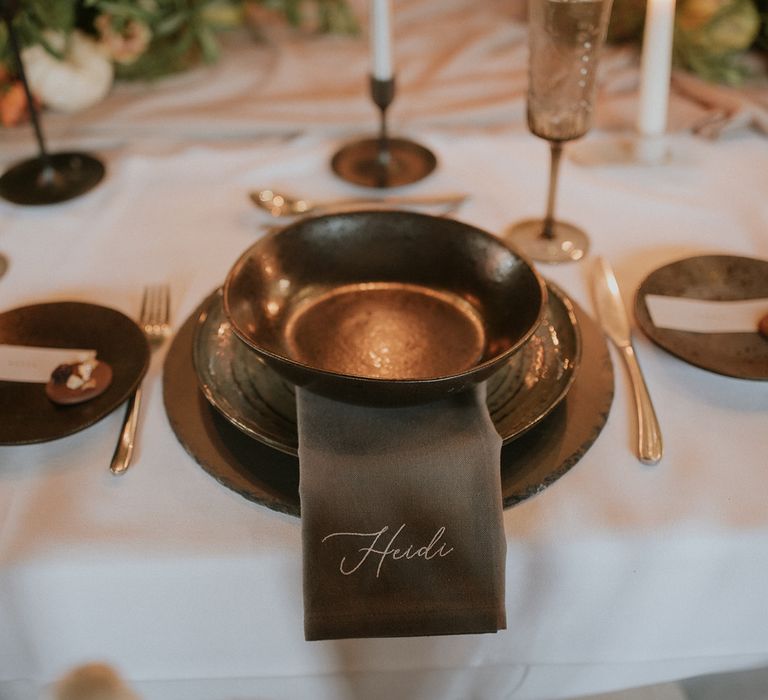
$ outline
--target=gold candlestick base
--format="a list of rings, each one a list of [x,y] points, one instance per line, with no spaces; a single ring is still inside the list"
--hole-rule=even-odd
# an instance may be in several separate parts
[[[673,158],[665,135],[656,136],[626,135],[613,138],[584,140],[569,148],[569,157],[576,163],[586,166],[617,165],[643,165],[650,166],[668,164]]]
[[[410,140],[398,138],[387,138],[386,147],[382,148],[380,138],[369,138],[350,143],[342,147],[333,157],[331,164],[333,171],[341,178],[351,183],[374,188],[390,188],[414,183],[424,178],[434,170],[437,164],[436,156],[427,148]]]
[[[98,184],[105,176],[105,168],[102,162],[87,153],[53,153],[46,158],[37,157],[22,161],[10,167],[0,178],[0,197],[14,203],[22,205],[47,205],[66,201],[86,193]]]

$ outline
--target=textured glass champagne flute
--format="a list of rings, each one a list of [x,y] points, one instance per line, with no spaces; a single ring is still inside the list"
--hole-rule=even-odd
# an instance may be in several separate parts
[[[504,233],[507,239],[534,260],[553,263],[578,260],[585,255],[589,245],[588,234],[572,224],[555,219],[554,212],[560,162],[564,143],[581,137],[590,129],[594,103],[598,60],[605,38],[612,0],[529,0],[529,84],[527,102],[528,127],[532,133],[550,142],[551,160],[546,214],[543,219],[526,220],[513,225]]]

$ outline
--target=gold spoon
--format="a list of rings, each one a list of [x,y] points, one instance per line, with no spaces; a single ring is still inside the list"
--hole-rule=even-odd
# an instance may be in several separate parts
[[[465,194],[456,194],[425,196],[358,197],[326,201],[314,201],[296,198],[268,189],[250,192],[249,196],[256,205],[268,212],[274,217],[300,216],[309,214],[369,206],[381,206],[388,207],[405,206],[409,207],[430,206],[437,206],[446,207],[451,212],[461,205],[469,196]]]

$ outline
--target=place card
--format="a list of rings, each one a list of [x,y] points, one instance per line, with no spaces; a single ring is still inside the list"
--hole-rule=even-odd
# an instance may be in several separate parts
[[[703,333],[726,333],[757,332],[759,320],[768,313],[768,298],[731,301],[717,301],[647,294],[645,300],[651,319],[656,327],[684,331]]]
[[[96,357],[96,350],[84,349],[38,347],[0,344],[0,381],[8,381],[38,383],[46,383],[54,369],[61,364],[74,363],[81,363]]]

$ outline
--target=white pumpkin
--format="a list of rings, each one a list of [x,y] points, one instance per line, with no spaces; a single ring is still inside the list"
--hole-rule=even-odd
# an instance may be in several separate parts
[[[71,34],[67,53],[63,60],[59,60],[39,45],[28,47],[22,51],[22,58],[32,93],[46,106],[54,110],[65,112],[74,112],[91,106],[102,100],[108,93],[113,83],[114,73],[112,64],[98,43],[77,29]],[[57,50],[64,50],[66,42],[61,34],[46,32],[46,40]]]

